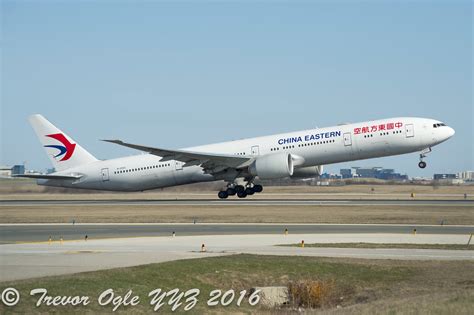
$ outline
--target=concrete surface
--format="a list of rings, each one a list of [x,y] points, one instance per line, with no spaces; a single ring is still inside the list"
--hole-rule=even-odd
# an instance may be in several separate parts
[[[246,205],[258,205],[262,206],[275,205],[333,205],[342,206],[365,205],[394,205],[399,206],[444,205],[448,206],[457,205],[470,205],[474,206],[474,200],[464,199],[459,200],[417,199],[406,199],[402,200],[386,199],[346,199],[342,200],[326,199],[281,199],[277,198],[267,199],[252,199],[249,197],[245,199],[231,198],[224,200],[220,200],[216,198],[209,199],[162,199],[158,200],[148,199],[129,199],[125,200],[121,199],[92,200],[73,200],[0,200],[0,206],[23,206],[56,205],[105,205],[109,206],[128,205],[133,205],[137,206],[142,205],[180,206],[184,205],[193,206],[206,206]]]
[[[0,224],[0,243],[31,242],[46,241],[50,237],[57,240],[62,236],[64,240],[82,240],[87,234],[89,239],[125,237],[154,236],[170,236],[174,230],[178,236],[191,235],[217,235],[240,234],[282,234],[286,228],[291,234],[338,233],[391,233],[410,234],[415,228],[418,234],[466,234],[474,233],[474,226],[432,225],[375,224],[260,224],[224,223],[204,224],[174,223],[132,224],[128,223],[120,224],[107,224],[101,223],[98,224]]]
[[[430,243],[467,244],[468,235],[422,234],[415,235],[407,234],[302,234],[286,236],[282,234],[264,235],[207,235],[124,238],[82,241],[66,241],[61,244],[58,240],[49,245],[48,242],[0,245],[0,281],[16,280],[29,278],[131,266],[189,258],[208,257],[241,253],[276,255],[295,255],[364,258],[376,259],[445,260],[474,260],[474,250],[433,250],[411,249],[367,249],[278,247],[273,245],[297,243],[304,239],[305,243],[327,242],[369,242],[392,243]],[[207,252],[200,253],[201,244],[206,244]]]

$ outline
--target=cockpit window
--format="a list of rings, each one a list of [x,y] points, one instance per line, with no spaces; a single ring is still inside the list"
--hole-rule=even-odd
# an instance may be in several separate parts
[[[437,124],[433,124],[433,128],[437,128],[442,126],[446,126],[446,124],[442,123],[435,123]]]

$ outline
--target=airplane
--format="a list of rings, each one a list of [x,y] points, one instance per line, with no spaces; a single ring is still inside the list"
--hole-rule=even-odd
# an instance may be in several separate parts
[[[46,151],[56,171],[51,174],[25,174],[16,176],[37,179],[37,184],[48,186],[127,192],[148,190],[192,183],[224,180],[227,186],[218,192],[218,197],[224,199],[234,195],[243,198],[263,191],[262,185],[255,183],[255,179],[304,178],[321,176],[324,165],[343,162],[420,152],[418,166],[423,169],[427,165],[424,159],[433,147],[451,138],[455,133],[454,129],[439,121],[425,118],[403,117],[385,119],[313,129],[179,149],[166,149],[158,147],[135,144],[118,140],[102,140],[108,142],[149,153],[100,161],[41,115],[37,114],[29,117],[29,121]]]

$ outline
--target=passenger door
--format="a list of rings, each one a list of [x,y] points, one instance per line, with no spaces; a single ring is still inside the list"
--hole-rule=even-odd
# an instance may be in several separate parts
[[[347,146],[351,146],[352,144],[352,142],[351,133],[349,132],[346,133],[345,132],[343,136],[344,140],[344,145]]]
[[[344,151],[346,155],[349,154],[349,156],[352,156],[353,153],[352,140],[351,132],[347,132],[343,134],[343,139],[345,150],[346,151]]]
[[[109,181],[109,170],[108,168],[104,168],[102,169],[101,170],[101,174],[102,180],[103,182],[108,181]]]
[[[259,147],[258,145],[256,146],[252,146],[251,149],[251,155],[259,155]]]
[[[405,126],[406,136],[407,138],[414,137],[414,125],[412,124],[406,124]]]

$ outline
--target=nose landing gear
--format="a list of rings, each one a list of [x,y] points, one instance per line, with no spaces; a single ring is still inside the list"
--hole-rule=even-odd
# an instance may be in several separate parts
[[[432,151],[431,148],[428,148],[424,150],[420,153],[420,162],[418,164],[419,168],[424,169],[425,167],[426,169],[427,163],[422,160],[426,157],[426,154],[430,153]]]

